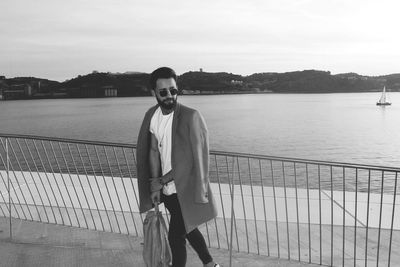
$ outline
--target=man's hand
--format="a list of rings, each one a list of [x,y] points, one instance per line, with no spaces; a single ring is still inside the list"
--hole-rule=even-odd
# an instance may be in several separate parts
[[[160,191],[162,189],[163,185],[161,183],[160,178],[156,177],[157,178],[150,178],[150,191],[153,192]]]
[[[154,191],[156,192],[152,192],[150,196],[153,204],[159,204],[160,202],[160,191]]]

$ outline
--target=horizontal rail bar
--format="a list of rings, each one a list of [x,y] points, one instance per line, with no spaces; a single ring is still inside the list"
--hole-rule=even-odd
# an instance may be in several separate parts
[[[230,152],[210,150],[210,154],[220,155],[221,156],[231,156],[247,158],[280,161],[292,163],[297,162],[295,163],[313,164],[318,165],[338,167],[353,168],[366,169],[382,171],[387,171],[400,172],[400,168],[393,167],[389,167],[374,165],[361,164],[351,163],[345,163],[341,162],[313,160],[297,158],[285,157],[271,156],[255,154],[251,154],[234,152]]]
[[[28,139],[36,140],[49,141],[53,141],[65,143],[83,144],[92,145],[107,146],[114,147],[135,148],[136,150],[136,145],[134,144],[119,143],[111,142],[94,141],[90,140],[72,139],[65,138],[51,137],[40,136],[32,135],[10,134],[6,134],[0,133],[0,137],[7,138]]]

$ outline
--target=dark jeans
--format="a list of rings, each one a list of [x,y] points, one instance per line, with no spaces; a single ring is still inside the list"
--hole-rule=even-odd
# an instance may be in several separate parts
[[[185,228],[180,206],[178,201],[177,194],[173,194],[168,196],[161,194],[161,199],[171,215],[170,220],[168,238],[172,253],[173,267],[182,267],[186,265],[187,256],[186,247],[186,239],[187,239],[196,252],[203,263],[203,264],[207,264],[213,260],[209,252],[204,238],[201,233],[197,228],[187,234]]]

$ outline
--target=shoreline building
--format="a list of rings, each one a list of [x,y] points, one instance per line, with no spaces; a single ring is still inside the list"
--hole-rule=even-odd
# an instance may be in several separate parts
[[[104,96],[107,97],[117,97],[118,95],[118,89],[111,85],[107,86],[103,86],[102,89],[104,89]]]
[[[13,85],[9,86],[2,90],[2,98],[3,100],[16,99],[25,99],[29,98],[33,96],[35,92],[34,88],[29,84],[15,84],[17,85]]]

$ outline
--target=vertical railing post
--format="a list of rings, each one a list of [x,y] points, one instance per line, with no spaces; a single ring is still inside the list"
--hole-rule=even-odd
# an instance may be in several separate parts
[[[378,235],[377,254],[377,259],[376,266],[379,267],[380,246],[381,233],[382,225],[382,213],[383,205],[384,187],[384,177],[385,179],[384,171],[382,171],[381,182],[380,202],[380,209],[379,220]]]
[[[358,202],[358,168],[356,168],[355,185],[355,205],[354,228],[354,267],[356,267],[357,263],[357,220]]]
[[[333,207],[334,207],[333,202],[334,198],[333,193],[333,169],[331,164],[330,169],[330,179],[331,201],[330,200],[331,204],[331,236],[330,243],[331,253],[330,257],[331,263],[330,261],[330,266],[333,266],[333,233],[334,217],[333,219],[334,214]]]
[[[232,180],[231,199],[231,221],[230,242],[229,250],[230,255],[229,258],[229,266],[231,267],[232,265],[232,260],[233,242],[233,219],[235,215],[234,214],[234,189],[235,191],[234,184],[234,179],[235,165],[235,161],[233,157],[232,175]]]
[[[272,159],[271,161],[270,159],[271,177],[273,193],[274,204],[275,218],[276,237],[277,243],[277,255],[279,259],[280,257],[280,245],[279,232],[278,219],[276,194],[275,184],[274,179],[274,175]]]
[[[281,162],[282,170],[282,174],[284,190],[284,200],[285,206],[286,224],[287,236],[287,240],[288,260],[290,260],[290,244],[289,231],[289,227],[288,210],[287,197],[287,193],[285,173],[285,168],[284,161]]]
[[[388,267],[390,267],[391,263],[392,244],[393,230],[395,214],[396,205],[396,201],[397,187],[398,174],[396,171],[395,176],[395,180],[393,196],[392,214],[391,223],[390,233],[389,244],[389,248],[388,263]]]
[[[12,220],[11,199],[11,184],[9,170],[9,161],[8,142],[8,138],[5,138],[6,148],[6,171],[8,187],[9,205],[9,225],[10,241],[12,238]]]
[[[369,219],[370,203],[370,199],[371,191],[370,193],[371,181],[371,171],[369,168],[368,173],[368,186],[367,193],[368,191],[367,202],[367,207],[366,222],[366,226],[365,245],[365,267],[368,267],[368,242],[369,224]]]

